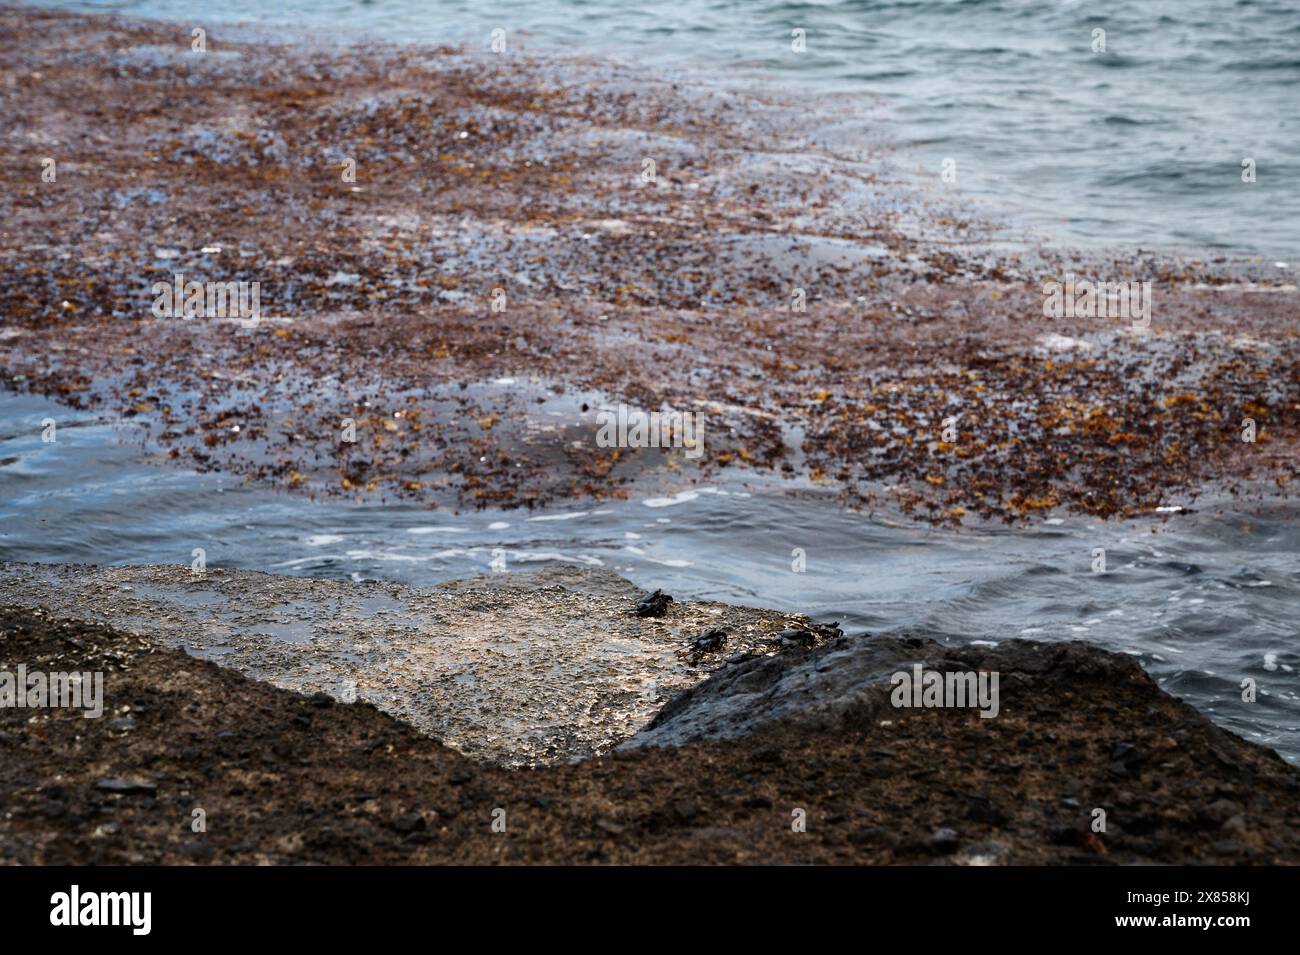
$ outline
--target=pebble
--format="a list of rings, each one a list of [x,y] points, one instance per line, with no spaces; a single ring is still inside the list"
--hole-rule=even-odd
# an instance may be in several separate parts
[[[96,788],[102,791],[124,795],[143,794],[155,794],[158,786],[152,782],[136,780],[130,780],[123,778],[102,778],[96,781]]]
[[[947,854],[955,851],[960,843],[959,834],[952,828],[940,828],[931,835],[928,841],[929,846],[936,851]]]

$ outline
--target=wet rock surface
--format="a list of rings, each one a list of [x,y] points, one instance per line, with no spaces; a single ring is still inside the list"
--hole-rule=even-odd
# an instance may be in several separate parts
[[[808,623],[799,615],[694,601],[667,602],[661,617],[641,618],[633,611],[644,594],[613,572],[560,568],[459,580],[430,589],[374,582],[358,584],[210,568],[201,576],[182,566],[103,567],[0,563],[0,600],[93,620],[136,632],[298,692],[369,702],[471,756],[505,764],[545,763],[600,754],[644,725],[667,699],[727,664],[717,653],[698,652],[691,642],[701,630],[726,628],[730,652],[774,653],[773,632]]]
[[[770,863],[965,864],[1300,863],[1300,775],[1274,753],[1224,732],[1156,687],[1132,661],[1083,646],[1045,646],[1015,641],[993,648],[934,648],[920,642],[888,641],[863,671],[914,660],[1003,667],[1001,715],[983,721],[973,710],[874,711],[870,700],[851,700],[845,680],[840,705],[804,716],[793,703],[747,736],[656,746],[551,767],[508,769],[474,762],[363,701],[349,705],[289,692],[139,637],[26,609],[0,608],[0,667],[104,671],[105,717],[87,720],[77,710],[0,708],[0,861],[8,863]],[[813,661],[853,668],[846,646],[830,646],[776,668],[791,677]],[[717,675],[677,715],[723,695]],[[129,734],[114,733],[107,724],[129,711],[137,725]],[[1091,831],[1096,808],[1107,814],[1106,833]],[[1146,758],[1116,766],[1118,751]],[[775,689],[783,681],[769,672],[761,679]],[[192,828],[201,809],[206,831]],[[807,831],[791,831],[799,813]]]
[[[893,706],[891,677],[898,672],[912,674],[915,666],[942,673],[1000,673],[999,703],[1019,700],[1031,674],[1038,692],[1050,692],[1076,698],[1080,692],[1068,686],[1073,673],[1121,687],[1152,682],[1138,662],[1129,656],[1101,650],[1084,643],[1047,643],[1014,639],[991,647],[980,644],[949,646],[930,639],[904,636],[841,635],[828,642],[803,644],[782,654],[752,658],[721,671],[669,701],[646,728],[619,746],[623,749],[683,744],[704,739],[731,739],[751,735],[764,726],[775,724],[829,734],[848,724],[906,718],[909,710]],[[1129,742],[1117,742],[1110,754],[1111,763],[1122,767],[1145,760]],[[783,645],[790,646],[790,639],[778,633]],[[1000,708],[990,720],[1004,716]]]

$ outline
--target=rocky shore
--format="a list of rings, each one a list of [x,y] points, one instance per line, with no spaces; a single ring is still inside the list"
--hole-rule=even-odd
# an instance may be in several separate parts
[[[1173,514],[1207,489],[1279,506],[1300,474],[1300,293],[1288,263],[1055,250],[981,219],[954,189],[902,174],[887,143],[865,138],[835,108],[579,56],[340,42],[211,27],[200,50],[184,25],[0,5],[0,385],[135,425],[145,458],[296,494],[433,508],[541,508],[578,500],[677,493],[718,475],[941,525],[1033,522],[1066,509],[1099,518]],[[569,569],[490,575],[428,587],[297,578],[210,566],[112,565],[132,558],[94,552],[104,566],[0,562],[0,864],[415,863],[1295,864],[1300,861],[1300,773],[1274,751],[1234,736],[1156,685],[1133,657],[1074,642],[1043,643],[960,629],[968,643],[842,631],[805,615],[645,593],[613,572]],[[1049,314],[1045,289],[1078,290],[1072,279],[1151,283],[1149,321]],[[702,446],[604,447],[599,416],[620,407],[699,415]],[[8,674],[102,674],[103,712],[12,704]],[[900,705],[895,675],[928,671],[998,681],[988,705]],[[186,314],[167,289],[190,282],[257,288],[256,314]],[[1276,669],[1274,634],[1253,652]]]
[[[70,709],[0,709],[0,860],[9,863],[782,863],[967,864],[1295,863],[1300,861],[1300,774],[1273,752],[1230,735],[1156,687],[1133,659],[1087,646],[1012,640],[996,646],[943,647],[917,638],[848,636],[781,648],[720,668],[612,754],[549,766],[510,769],[468,758],[366,702],[341,703],[325,693],[305,695],[274,687],[146,638],[32,609],[0,609],[0,669],[104,672],[104,716],[94,720]],[[986,720],[974,709],[899,709],[890,705],[886,672],[920,663],[932,668],[994,669],[1000,673],[1000,713]],[[1105,812],[1105,832],[1093,831],[1097,809]]]
[[[431,507],[536,506],[567,499],[626,495],[634,485],[683,487],[724,469],[944,524],[974,516],[1019,521],[1062,507],[1102,516],[1141,514],[1212,484],[1256,495],[1285,497],[1300,465],[1300,311],[1292,272],[1273,263],[1181,260],[1134,252],[1083,256],[1041,248],[962,212],[960,194],[900,177],[884,144],[843,139],[834,110],[701,86],[622,63],[376,44],[347,47],[212,28],[202,53],[176,25],[0,7],[0,337],[0,382],[148,425],[147,447],[184,467],[228,472],[294,493],[417,502]],[[1154,305],[1145,331],[1113,318],[1046,318],[1043,287],[1073,274],[1097,281],[1151,281]],[[597,412],[618,405],[702,414],[705,453],[596,446]],[[190,281],[259,283],[260,322],[154,315],[154,287],[180,274]]]

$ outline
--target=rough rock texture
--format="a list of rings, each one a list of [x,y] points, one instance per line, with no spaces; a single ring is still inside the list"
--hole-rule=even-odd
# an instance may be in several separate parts
[[[847,705],[829,730],[783,718],[741,738],[644,749],[576,764],[511,770],[476,764],[365,703],[350,705],[290,693],[144,639],[26,610],[0,609],[0,669],[103,670],[107,712],[98,720],[67,710],[0,709],[0,861],[11,863],[421,863],[466,862],[1066,864],[1300,862],[1300,775],[1272,752],[1224,732],[1150,683],[1132,661],[1083,646],[1045,646],[1015,641],[998,648],[944,651],[955,662],[1003,666],[1002,714],[986,721],[968,710],[922,710],[875,720],[865,706]],[[1090,831],[1095,807],[1107,812],[1107,832]],[[908,659],[931,650],[919,642],[902,653]],[[847,660],[837,649],[808,659]],[[193,831],[198,808],[207,830]],[[807,831],[791,831],[801,812]]]
[[[0,602],[36,607],[137,632],[290,689],[365,700],[471,756],[508,764],[541,763],[600,754],[644,725],[666,700],[741,654],[773,651],[776,632],[805,623],[801,615],[742,608],[714,602],[674,601],[661,618],[639,618],[633,611],[642,591],[610,571],[564,568],[472,578],[427,589],[377,582],[355,583],[211,568],[200,577],[184,566],[117,566],[53,565],[0,562]],[[689,646],[703,630],[726,629],[727,644],[713,653],[697,653]]]
[[[730,739],[750,734],[759,727],[778,720],[820,731],[836,730],[851,714],[871,719],[890,708],[888,680],[892,674],[919,661],[929,668],[970,670],[971,666],[954,664],[954,651],[934,642],[891,637],[844,637],[811,654],[785,654],[778,658],[755,659],[734,667],[668,701],[645,730],[620,745],[626,749],[648,746],[678,745],[697,739]]]
[[[884,636],[878,637],[843,637],[810,651],[754,659],[717,673],[713,678],[678,695],[662,708],[648,727],[622,745],[626,747],[678,745],[698,739],[729,739],[753,733],[757,728],[776,722],[817,732],[832,732],[852,723],[905,715],[892,705],[890,677],[900,671],[911,674],[916,663],[927,671],[954,672],[999,671],[999,698],[1012,706],[1027,685],[1027,673],[1043,679],[1065,682],[1074,671],[1123,686],[1150,681],[1140,665],[1131,657],[1098,650],[1084,643],[1050,644],[1018,640],[991,647],[977,645],[952,647],[927,639]]]

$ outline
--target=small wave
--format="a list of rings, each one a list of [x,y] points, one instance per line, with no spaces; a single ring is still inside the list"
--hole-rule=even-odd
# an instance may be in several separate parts
[[[698,499],[700,492],[695,490],[687,490],[668,497],[660,497],[648,498],[642,502],[645,507],[658,508],[680,505]]]

